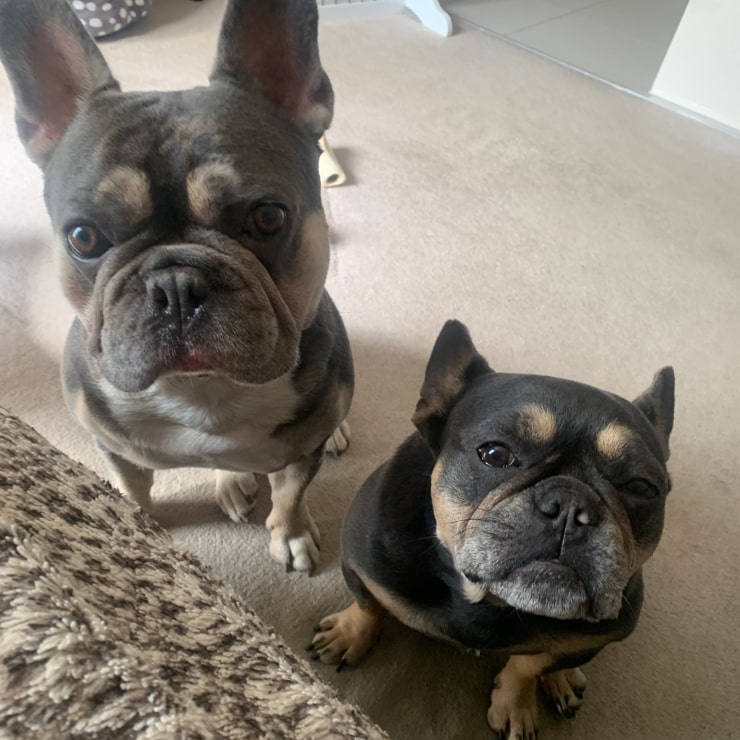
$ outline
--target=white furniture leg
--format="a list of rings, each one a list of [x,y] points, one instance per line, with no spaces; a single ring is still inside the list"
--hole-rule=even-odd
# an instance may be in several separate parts
[[[405,6],[415,14],[422,24],[441,35],[445,37],[452,35],[452,21],[449,15],[441,6],[438,0],[405,0]]]

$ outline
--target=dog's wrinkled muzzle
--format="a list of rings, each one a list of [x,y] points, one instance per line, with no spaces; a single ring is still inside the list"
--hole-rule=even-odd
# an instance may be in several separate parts
[[[257,384],[270,381],[288,372],[296,364],[299,334],[294,320],[269,274],[253,254],[237,245],[220,244],[217,248],[196,244],[159,246],[114,270],[110,276],[99,275],[93,297],[96,322],[89,338],[91,354],[97,359],[106,378],[119,389],[133,393],[147,388],[161,375],[182,372],[216,371],[239,382]]]
[[[615,618],[621,607],[621,594],[629,578],[629,563],[621,531],[596,492],[584,483],[566,476],[559,476],[545,480],[507,499],[482,516],[480,523],[471,529],[457,550],[456,559],[459,568],[470,581],[485,585],[489,592],[516,608],[534,614],[560,619],[585,619],[591,621]]]

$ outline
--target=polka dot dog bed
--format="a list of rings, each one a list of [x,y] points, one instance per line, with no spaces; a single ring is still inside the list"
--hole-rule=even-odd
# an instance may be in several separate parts
[[[100,37],[114,33],[147,15],[151,4],[152,0],[70,0],[70,4],[91,35],[95,37]]]

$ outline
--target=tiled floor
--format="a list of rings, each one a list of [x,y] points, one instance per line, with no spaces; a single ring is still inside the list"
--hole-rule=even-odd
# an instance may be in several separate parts
[[[510,39],[564,63],[641,94],[648,94],[687,4],[689,0],[450,0],[444,6],[455,17]]]

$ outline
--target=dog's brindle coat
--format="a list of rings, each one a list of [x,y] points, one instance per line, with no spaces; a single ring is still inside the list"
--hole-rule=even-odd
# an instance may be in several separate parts
[[[665,499],[671,484],[665,466],[673,421],[674,381],[670,367],[658,372],[651,388],[633,403],[588,386],[555,378],[495,373],[476,351],[464,326],[448,321],[433,350],[414,418],[418,430],[362,486],[345,517],[341,537],[343,574],[357,601],[347,609],[322,620],[311,647],[323,661],[356,664],[375,642],[385,611],[418,631],[470,648],[492,650],[511,657],[496,680],[488,716],[493,730],[511,737],[534,737],[536,730],[536,682],[539,677],[562,714],[572,717],[584,698],[585,678],[579,668],[608,643],[626,637],[636,626],[643,597],[642,565],[656,548],[662,531]]]
[[[334,96],[317,51],[317,7],[308,0],[233,0],[227,8],[209,86],[174,92],[123,93],[96,47],[64,0],[0,0],[0,54],[16,94],[18,131],[29,155],[45,172],[45,201],[60,244],[57,255],[62,286],[77,314],[66,344],[63,373],[65,397],[76,418],[93,434],[122,491],[148,507],[154,469],[196,465],[217,469],[217,500],[232,520],[246,519],[257,492],[253,472],[268,474],[272,488],[271,555],[288,567],[310,571],[318,558],[318,534],[303,493],[319,466],[325,442],[341,452],[349,441],[345,419],[354,389],[351,355],[343,323],[324,287],[329,257],[328,232],[322,209],[317,167],[318,139],[331,120]]]

